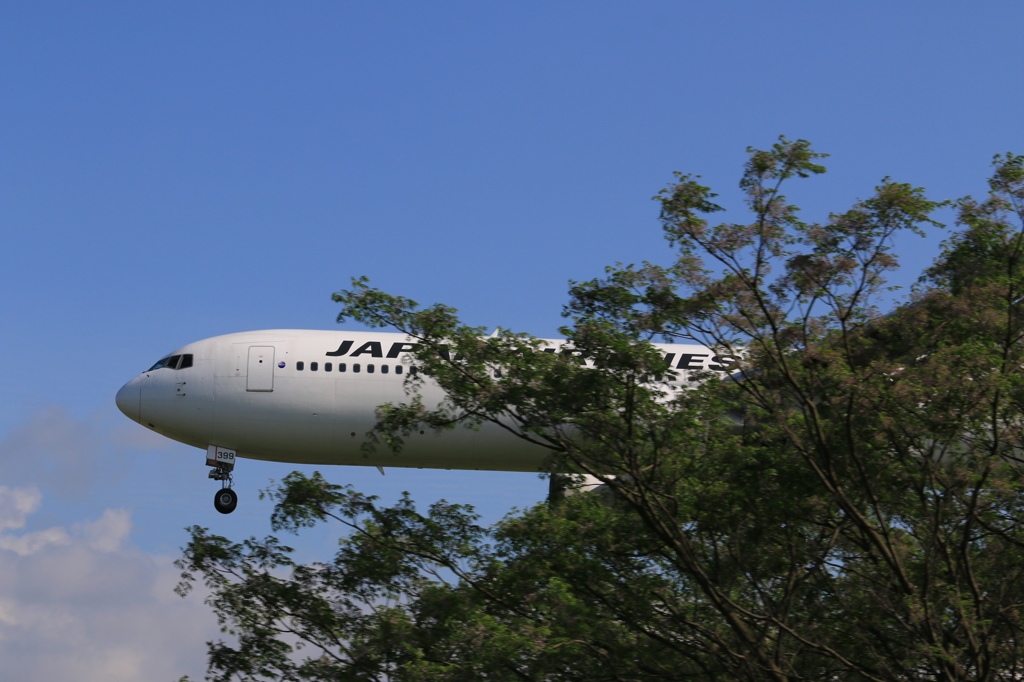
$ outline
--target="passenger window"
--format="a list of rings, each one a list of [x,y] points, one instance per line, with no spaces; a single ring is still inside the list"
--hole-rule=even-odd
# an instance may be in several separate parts
[[[189,368],[193,366],[193,354],[187,354],[182,356],[180,364],[178,369],[182,369]]]
[[[387,374],[389,370],[389,366],[386,365],[382,365],[381,370],[381,371],[383,374]]]
[[[347,368],[347,367],[346,363],[339,363],[338,368],[338,372],[345,372]]]
[[[372,364],[368,364],[367,367],[367,372],[369,373],[373,373],[374,371],[374,365]]]
[[[403,366],[399,365],[395,367],[395,373],[400,376],[403,372]]]
[[[311,362],[310,365],[310,371],[317,371],[318,369],[318,363],[316,362]]]
[[[304,368],[304,363],[303,361],[300,361],[296,362],[296,367],[297,371],[302,371]]]
[[[358,363],[354,363],[352,367],[352,371],[356,373],[360,372],[360,364]]]
[[[415,375],[417,373],[417,369],[415,365],[411,366],[410,365],[409,372],[411,375]]]
[[[328,362],[324,364],[324,371],[327,372],[331,372],[332,370],[332,363]]]

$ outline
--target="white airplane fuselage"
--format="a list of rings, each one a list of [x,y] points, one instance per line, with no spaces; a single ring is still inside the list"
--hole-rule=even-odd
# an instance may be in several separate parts
[[[117,395],[117,405],[129,418],[171,439],[205,450],[212,446],[234,450],[239,457],[292,463],[512,471],[543,471],[548,451],[523,441],[497,425],[485,424],[478,430],[460,428],[440,433],[428,431],[408,437],[402,450],[395,454],[382,445],[373,454],[362,451],[367,433],[376,423],[375,408],[381,404],[407,401],[404,382],[411,368],[412,341],[403,334],[391,333],[300,330],[267,330],[217,336],[183,346],[161,360],[174,365],[149,369],[122,386]],[[684,385],[690,370],[724,370],[731,356],[717,357],[712,350],[698,345],[660,344],[669,365],[677,370]],[[424,404],[430,408],[444,398],[442,390],[428,379],[420,389]],[[549,341],[551,348],[559,349],[563,341]]]

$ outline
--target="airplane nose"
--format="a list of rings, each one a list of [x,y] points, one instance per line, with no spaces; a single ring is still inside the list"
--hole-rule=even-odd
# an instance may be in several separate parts
[[[139,422],[140,418],[141,383],[137,377],[124,385],[117,393],[115,398],[117,406],[121,412],[134,421]]]

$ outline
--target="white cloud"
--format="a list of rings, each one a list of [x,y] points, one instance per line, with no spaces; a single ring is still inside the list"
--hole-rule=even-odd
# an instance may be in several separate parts
[[[0,486],[0,531],[24,527],[26,517],[37,509],[41,500],[41,494],[36,488],[27,488],[11,489],[5,486]]]
[[[111,448],[104,434],[93,423],[76,419],[63,407],[51,406],[34,413],[26,422],[8,433],[0,444],[0,472],[6,482],[30,483],[34,485],[44,484],[64,497],[80,497],[101,481],[110,479],[118,474],[130,460],[122,450]]]
[[[24,556],[35,554],[47,546],[52,545],[64,545],[70,543],[70,538],[63,528],[55,527],[18,536],[0,535],[0,550],[6,550]]]
[[[120,549],[122,541],[127,539],[131,530],[131,524],[130,513],[126,510],[117,510],[107,509],[99,520],[89,523],[79,524],[80,532],[90,547],[98,551],[110,553]]]
[[[28,682],[74,679],[81,682],[114,682],[152,679],[177,680],[183,673],[202,680],[205,663],[205,641],[220,635],[214,616],[202,602],[202,593],[182,600],[172,592],[178,576],[171,556],[146,553],[130,545],[131,519],[128,511],[108,509],[96,520],[28,532],[16,532],[24,526],[26,517],[42,508],[42,496],[35,489],[0,487],[0,658],[3,662],[3,678]]]

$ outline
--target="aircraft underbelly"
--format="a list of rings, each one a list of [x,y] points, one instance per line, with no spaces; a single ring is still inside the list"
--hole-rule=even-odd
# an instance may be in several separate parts
[[[516,438],[495,425],[485,425],[478,431],[461,428],[441,433],[426,432],[409,435],[401,451],[396,453],[380,443],[372,453],[364,450],[368,432],[376,424],[375,405],[407,400],[401,379],[343,379],[278,377],[273,392],[257,393],[245,391],[244,377],[218,377],[216,418],[211,443],[236,449],[239,457],[309,464],[526,471],[541,471],[547,451]]]

